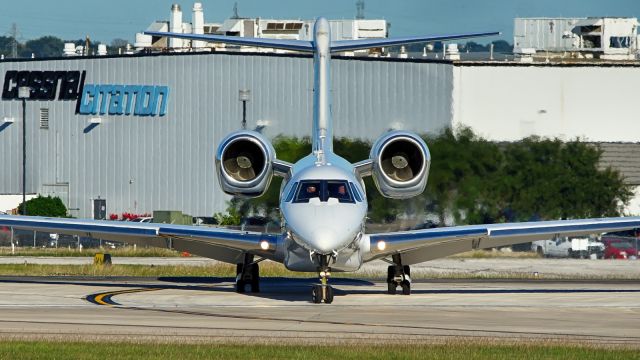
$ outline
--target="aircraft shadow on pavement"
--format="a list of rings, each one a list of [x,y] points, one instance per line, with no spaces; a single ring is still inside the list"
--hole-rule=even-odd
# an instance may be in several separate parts
[[[259,298],[296,302],[306,300],[310,297],[310,289],[312,285],[320,283],[317,278],[295,278],[273,277],[262,277],[260,280],[260,293],[251,293],[248,286],[244,295]],[[331,285],[338,286],[373,286],[374,282],[360,279],[338,278],[331,278]],[[198,282],[202,283],[203,278],[193,277],[164,277],[157,280],[178,283],[189,283]],[[236,278],[210,278],[210,281],[220,281],[233,284]],[[350,292],[340,290],[336,288],[335,291],[336,296],[347,294]],[[231,291],[235,291],[235,288],[231,287],[226,289],[217,288],[209,290],[217,291],[222,290]]]
[[[450,294],[525,294],[551,294],[556,293],[560,294],[579,293],[640,293],[640,289],[430,289],[412,289],[410,294],[423,294],[427,295]],[[365,290],[363,289],[355,289],[344,292],[348,294],[371,294],[380,293],[380,291],[376,289]],[[398,293],[400,293],[400,289],[398,287]]]
[[[67,278],[53,277],[0,277],[0,283],[40,284],[45,285],[67,285],[101,287],[157,289],[190,290],[218,292],[235,292],[234,284],[235,278],[227,277],[164,277],[152,278],[148,280],[156,280],[162,283],[145,283],[131,280],[139,280],[139,278],[101,278],[71,277]],[[308,299],[311,286],[320,282],[315,278],[301,278],[265,277],[260,280],[261,292],[257,293],[246,292],[245,295],[263,298],[287,301],[298,301]],[[331,284],[337,286],[374,286],[373,282],[359,279],[335,278],[331,280]],[[336,296],[346,295],[352,292],[335,289]]]
[[[168,277],[150,278],[161,283],[146,283],[135,281],[135,278],[128,278],[84,279],[77,277],[68,279],[37,277],[1,277],[0,283],[51,284],[102,287],[170,289],[179,290],[190,290],[216,292],[236,292],[233,284],[235,279],[230,277]],[[318,283],[318,278],[273,278],[263,277],[260,282],[261,292],[257,293],[245,292],[244,296],[294,302],[306,300],[309,296],[311,286]],[[478,288],[476,289],[412,289],[412,294],[432,295],[447,294],[473,295],[478,294],[540,294],[601,293],[640,293],[640,289],[607,289],[597,288],[553,289],[549,288],[525,289],[486,289]],[[331,285],[335,286],[335,296],[386,294],[379,288],[373,288],[375,284],[371,281],[359,279],[339,278],[332,278]],[[350,289],[340,289],[345,285]]]

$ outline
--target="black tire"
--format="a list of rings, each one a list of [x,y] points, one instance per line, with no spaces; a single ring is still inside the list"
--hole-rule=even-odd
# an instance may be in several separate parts
[[[393,295],[395,295],[396,294],[397,284],[394,282],[388,282],[388,294]]]
[[[259,265],[257,264],[253,264],[251,270],[251,289],[252,293],[258,293],[260,292],[260,288],[259,284],[260,282],[259,269]]]
[[[408,276],[410,277],[410,266],[406,265],[404,265],[403,268],[403,273]]]
[[[391,282],[394,279],[395,275],[395,266],[393,265],[389,266],[388,267],[387,278],[387,282]]]
[[[237,281],[236,282],[236,292],[239,293],[245,293],[245,285],[246,285],[244,281],[243,280],[239,280]]]
[[[411,293],[411,284],[407,281],[403,281],[401,284],[402,290],[402,294],[405,295],[410,295]]]
[[[332,287],[330,286],[326,286],[326,297],[324,301],[326,304],[330,304],[333,302],[334,296],[334,292]]]
[[[244,266],[242,263],[238,263],[236,269],[236,275],[238,275],[242,273]]]
[[[314,285],[312,288],[312,302],[317,304],[321,303],[322,299],[321,287],[317,285]]]
[[[544,251],[542,247],[538,246],[536,251],[538,255],[540,258],[544,258],[545,256]]]

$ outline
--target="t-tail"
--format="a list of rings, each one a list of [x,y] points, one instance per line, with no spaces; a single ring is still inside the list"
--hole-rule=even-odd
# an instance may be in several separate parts
[[[325,17],[316,18],[312,41],[302,40],[287,40],[260,38],[250,38],[218,35],[198,34],[189,34],[148,31],[144,34],[155,36],[162,36],[246,46],[279,49],[314,54],[314,98],[312,136],[312,148],[314,152],[319,153],[331,152],[333,148],[333,133],[331,105],[331,73],[330,68],[331,54],[350,51],[406,44],[456,40],[461,39],[488,36],[499,35],[499,32],[466,33],[460,34],[421,36],[376,39],[371,39],[332,41],[330,24]]]

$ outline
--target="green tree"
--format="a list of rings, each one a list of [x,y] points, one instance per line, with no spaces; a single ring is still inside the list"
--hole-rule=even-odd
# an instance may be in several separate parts
[[[445,224],[446,217],[450,214],[457,223],[464,220],[472,223],[491,222],[499,218],[500,209],[502,205],[496,195],[496,184],[500,182],[500,172],[503,156],[497,145],[478,137],[469,128],[462,128],[455,132],[447,128],[440,136],[426,138],[431,153],[432,163],[424,198],[429,210],[437,214],[440,224]]]
[[[617,216],[621,214],[624,206],[630,201],[632,194],[631,187],[624,183],[624,178],[619,172],[610,168],[600,169],[599,164],[602,152],[598,147],[577,140],[565,143],[557,139],[541,139],[532,137],[505,146],[504,189],[505,200],[510,206],[513,220],[576,218],[608,216]]]
[[[48,57],[57,57],[62,55],[64,45],[64,41],[62,39],[52,36],[43,36],[42,38],[27,41],[24,45],[24,48],[20,52],[21,57],[31,57],[32,52],[37,58]]]
[[[455,130],[447,129],[439,135],[425,137],[432,156],[432,162],[426,190],[422,195],[406,200],[389,199],[381,196],[370,177],[365,179],[370,219],[376,223],[392,222],[402,213],[410,214],[431,213],[436,214],[442,226],[449,217],[457,224],[469,224],[609,216],[619,216],[632,195],[631,188],[627,185],[619,172],[610,168],[600,169],[598,165],[602,154],[597,147],[576,140],[566,143],[556,139],[527,138],[517,142],[500,144],[488,141],[476,135],[468,127]],[[253,199],[234,198],[229,204],[230,216],[247,216],[255,213],[276,218],[282,179],[275,177],[264,196]],[[277,137],[273,143],[279,158],[292,163],[311,153],[311,145],[308,138]],[[334,141],[334,151],[352,163],[369,158],[371,142],[355,139],[339,138]]]
[[[59,217],[67,217],[67,209],[59,197],[53,197],[49,196],[45,197],[41,196],[37,196],[36,198],[26,201],[26,205],[27,215],[32,216]],[[21,203],[18,208],[18,213],[22,215],[24,214],[24,209],[25,203]]]

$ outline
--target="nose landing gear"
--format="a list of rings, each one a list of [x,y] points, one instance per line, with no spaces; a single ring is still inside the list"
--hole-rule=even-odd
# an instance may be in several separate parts
[[[329,262],[332,256],[328,255],[318,255],[317,259],[319,264],[318,269],[319,276],[321,281],[321,285],[312,285],[312,303],[324,303],[328,304],[332,303],[334,295],[333,289],[328,283],[328,279],[330,276],[330,271]]]
[[[400,255],[393,255],[392,259],[395,265],[388,266],[387,284],[388,282],[388,294],[395,295],[398,286],[400,286],[402,290],[403,295],[411,295],[411,287],[410,268],[407,264],[403,266],[401,260]]]

